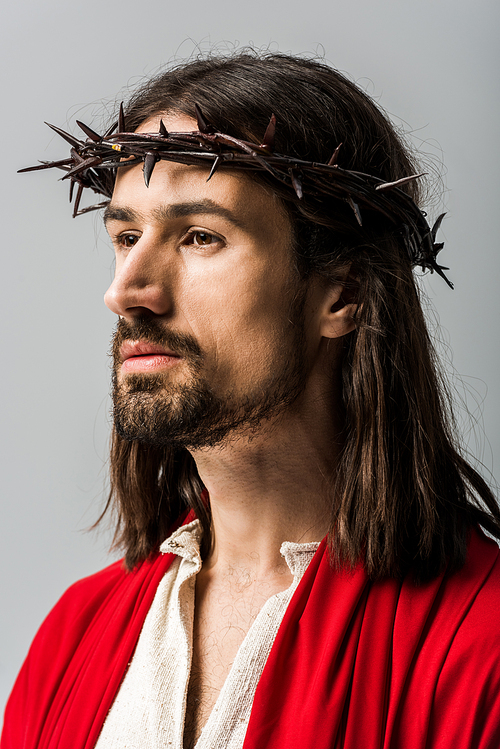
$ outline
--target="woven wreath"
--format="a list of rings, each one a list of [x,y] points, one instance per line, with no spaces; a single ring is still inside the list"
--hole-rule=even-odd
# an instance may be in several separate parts
[[[169,134],[161,119],[158,133],[145,133],[127,132],[122,104],[118,120],[103,136],[77,120],[78,125],[88,138],[84,142],[53,125],[48,125],[71,145],[70,158],[47,162],[20,170],[24,172],[53,168],[65,171],[64,179],[70,180],[70,203],[73,199],[73,217],[106,206],[111,199],[117,168],[143,163],[144,180],[147,187],[156,164],[160,159],[193,165],[211,165],[208,181],[219,168],[264,172],[295,193],[298,199],[306,204],[326,196],[346,201],[352,210],[357,224],[362,225],[362,209],[367,208],[382,214],[402,233],[411,264],[438,273],[452,289],[452,284],[443,272],[449,269],[437,264],[436,258],[444,243],[436,243],[436,235],[445,214],[441,214],[431,228],[427,222],[424,214],[410,196],[399,188],[403,185],[424,175],[412,175],[393,182],[386,182],[374,176],[341,168],[337,162],[340,144],[327,164],[306,161],[274,152],[276,117],[272,115],[261,144],[257,145],[219,132],[208,121],[195,103],[198,131]],[[104,196],[109,200],[80,209],[81,195],[86,188]]]

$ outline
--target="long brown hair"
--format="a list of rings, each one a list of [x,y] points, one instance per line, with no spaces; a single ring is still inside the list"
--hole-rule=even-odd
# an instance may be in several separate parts
[[[306,211],[295,196],[272,184],[288,211],[294,229],[297,266],[303,277],[316,273],[334,282],[349,262],[359,304],[355,331],[345,338],[343,356],[344,447],[332,487],[332,512],[329,543],[333,561],[349,567],[363,560],[372,579],[388,576],[399,578],[412,568],[417,579],[428,579],[445,569],[456,570],[465,562],[468,531],[477,522],[500,539],[500,513],[494,497],[484,480],[461,456],[452,427],[450,405],[424,319],[417,289],[400,229],[389,228],[382,217],[368,214],[360,228],[346,203],[326,199],[313,210]],[[221,131],[259,144],[272,112],[277,116],[276,151],[324,163],[341,142],[340,166],[393,181],[416,172],[414,160],[394,128],[373,101],[343,75],[318,62],[284,55],[244,52],[228,57],[209,57],[163,72],[140,89],[129,102],[125,114],[128,132],[136,129],[145,119],[169,111],[193,115],[196,102],[208,120]],[[194,461],[187,450],[169,447],[159,448],[124,440],[113,431],[110,464],[110,493],[104,514],[110,509],[116,513],[115,545],[123,549],[129,570],[156,550],[177,518],[188,508],[194,508],[204,527],[204,553],[210,546],[210,508]],[[418,183],[410,183],[404,188],[418,202]],[[253,177],[266,183],[266,176]]]

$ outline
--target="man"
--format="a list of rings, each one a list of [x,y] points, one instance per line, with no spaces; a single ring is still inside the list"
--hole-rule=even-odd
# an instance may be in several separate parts
[[[412,272],[415,264],[445,274],[435,259],[440,247],[417,206],[418,188],[412,161],[389,122],[370,99],[336,72],[320,64],[287,56],[245,54],[197,61],[161,75],[134,96],[115,127],[102,137],[86,126],[87,142],[62,134],[72,145],[71,158],[57,163],[77,185],[76,214],[84,186],[108,196],[104,217],[116,254],[116,276],[104,300],[118,316],[113,369],[114,423],[109,507],[117,514],[116,543],[125,550],[125,560],[71,587],[40,628],[7,707],[2,747],[98,747],[258,748],[405,747],[491,748],[500,746],[500,670],[498,663],[500,568],[498,546],[482,534],[479,524],[500,538],[500,513],[489,488],[453,447],[438,378]]]

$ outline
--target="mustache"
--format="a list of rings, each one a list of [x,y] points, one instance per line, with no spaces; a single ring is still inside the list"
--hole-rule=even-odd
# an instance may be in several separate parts
[[[160,345],[193,362],[199,363],[203,357],[203,353],[199,344],[193,336],[164,328],[160,323],[153,318],[145,317],[140,317],[130,322],[123,319],[118,320],[112,342],[111,354],[115,363],[120,362],[120,349],[125,340],[142,340],[152,344]]]

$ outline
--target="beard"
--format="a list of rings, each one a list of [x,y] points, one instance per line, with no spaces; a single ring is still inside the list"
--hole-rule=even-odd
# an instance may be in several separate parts
[[[112,344],[113,367],[112,388],[114,425],[118,435],[127,441],[136,441],[156,447],[196,448],[213,447],[239,435],[256,433],[261,423],[274,417],[295,401],[305,388],[306,376],[306,361],[304,337],[303,300],[294,299],[293,313],[286,318],[286,327],[277,346],[276,356],[259,384],[245,393],[229,392],[217,394],[203,375],[203,368],[206,357],[198,343],[192,336],[165,329],[152,317],[143,317],[131,322],[119,319]],[[181,356],[189,373],[182,384],[173,382],[169,372],[132,374],[120,379],[119,372],[121,366],[120,347],[126,339],[145,341],[163,346]]]

